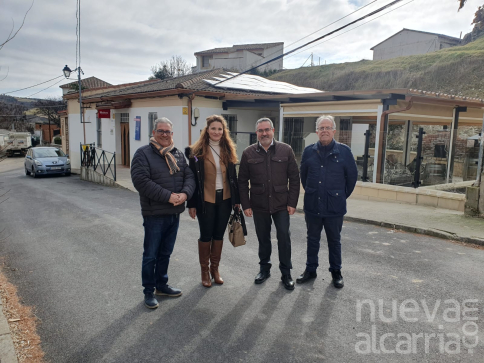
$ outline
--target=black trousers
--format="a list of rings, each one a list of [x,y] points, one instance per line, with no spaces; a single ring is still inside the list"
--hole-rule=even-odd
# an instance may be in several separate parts
[[[215,203],[205,202],[205,214],[203,210],[197,209],[197,216],[200,232],[199,240],[202,242],[211,242],[212,240],[222,240],[225,232],[232,209],[231,199],[229,198],[223,201],[223,190],[216,190],[216,199]]]
[[[255,228],[259,243],[259,248],[260,270],[269,271],[272,265],[270,258],[272,250],[271,231],[272,220],[273,220],[276,228],[276,234],[278,242],[279,264],[280,271],[283,275],[290,274],[290,270],[292,269],[291,256],[290,222],[289,214],[287,210],[283,210],[272,214],[254,211],[253,214]]]

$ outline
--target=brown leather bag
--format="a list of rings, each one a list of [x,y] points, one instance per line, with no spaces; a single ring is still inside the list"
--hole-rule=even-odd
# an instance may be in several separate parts
[[[227,226],[229,240],[234,247],[245,245],[246,241],[245,237],[247,233],[244,216],[238,208],[229,218],[228,227]]]

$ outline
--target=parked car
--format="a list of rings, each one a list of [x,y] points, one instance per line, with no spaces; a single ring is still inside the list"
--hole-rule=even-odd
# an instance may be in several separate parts
[[[71,167],[70,160],[67,155],[61,149],[54,147],[36,147],[28,149],[24,163],[26,175],[31,175],[35,178],[41,175],[56,174],[63,174],[67,176],[71,175]]]

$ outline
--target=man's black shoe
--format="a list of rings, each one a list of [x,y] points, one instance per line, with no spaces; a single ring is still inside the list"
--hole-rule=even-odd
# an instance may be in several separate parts
[[[266,279],[270,277],[270,271],[260,271],[256,277],[255,280],[255,284],[259,284],[263,283]]]
[[[316,271],[309,271],[305,270],[297,279],[296,282],[299,283],[304,283],[308,281],[317,277],[317,275]]]
[[[160,287],[160,290],[156,289],[155,290],[155,295],[177,297],[182,295],[182,291],[180,289],[174,288],[169,285],[165,285],[162,287]]]
[[[294,282],[290,274],[286,275],[282,275],[281,279],[283,283],[285,288],[288,290],[294,290]]]
[[[145,306],[151,309],[156,309],[159,305],[158,301],[156,299],[153,294],[154,293],[147,293],[146,295],[145,293],[145,298],[144,300]]]
[[[331,272],[333,280],[332,281],[334,287],[339,288],[343,288],[344,284],[343,278],[340,270],[336,270]]]

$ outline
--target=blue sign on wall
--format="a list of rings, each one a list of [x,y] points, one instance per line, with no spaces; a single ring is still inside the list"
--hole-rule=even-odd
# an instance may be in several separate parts
[[[140,116],[136,116],[135,119],[135,140],[140,140],[141,128],[141,118]]]

